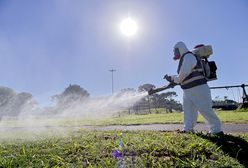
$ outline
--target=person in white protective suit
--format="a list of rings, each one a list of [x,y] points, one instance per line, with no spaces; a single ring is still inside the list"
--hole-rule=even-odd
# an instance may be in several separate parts
[[[177,71],[178,75],[173,76],[165,75],[165,79],[170,82],[173,82],[180,85],[183,90],[183,100],[184,122],[184,132],[193,132],[196,124],[198,115],[198,110],[208,123],[210,127],[210,134],[223,134],[221,127],[221,123],[215,112],[213,111],[212,106],[212,100],[209,86],[207,85],[207,81],[204,75],[203,76],[203,71],[200,60],[191,52],[187,49],[186,45],[182,42],[177,42],[174,47],[174,60],[179,60],[178,70]]]

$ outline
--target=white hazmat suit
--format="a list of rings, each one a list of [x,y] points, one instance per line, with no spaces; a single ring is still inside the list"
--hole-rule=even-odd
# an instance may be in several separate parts
[[[194,83],[192,84],[197,86],[195,86],[188,88],[183,88],[183,100],[184,122],[184,131],[189,132],[189,131],[193,131],[196,124],[198,115],[198,111],[201,113],[204,118],[208,123],[210,127],[210,133],[214,133],[213,134],[221,132],[221,123],[215,112],[213,111],[212,106],[212,100],[211,96],[210,89],[206,82],[198,84],[193,84],[198,81],[196,80],[205,76],[199,76],[195,77],[189,78],[187,83]],[[179,48],[180,56],[181,54],[180,59],[183,59],[180,68],[180,70],[177,75],[171,77],[171,80],[176,83],[182,85],[185,81],[185,80],[194,70],[197,64],[197,60],[195,56],[190,52],[189,51],[186,46],[183,42],[179,42],[174,46],[174,50]]]

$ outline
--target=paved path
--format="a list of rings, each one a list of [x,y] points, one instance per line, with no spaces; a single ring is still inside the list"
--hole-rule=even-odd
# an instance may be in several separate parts
[[[150,124],[148,125],[130,125],[124,126],[120,125],[102,126],[82,126],[82,127],[91,129],[100,130],[148,130],[165,131],[169,131],[182,130],[183,126],[183,124]],[[223,123],[222,128],[225,133],[248,133],[248,124],[235,124],[232,123],[228,124],[224,124]],[[209,129],[207,125],[203,123],[198,123],[195,128],[195,130],[200,131],[208,131]]]
[[[24,127],[0,127],[0,133],[3,131],[9,131],[28,130],[32,130],[32,129],[36,130],[41,129],[39,130],[50,129],[74,129],[83,128],[87,129],[104,131],[107,130],[146,130],[165,131],[169,131],[182,130],[183,126],[183,124],[147,124],[143,125],[120,125],[100,126],[87,126],[83,125],[67,126],[44,126]],[[239,124],[227,123],[222,125],[223,131],[226,133],[248,133],[248,124]],[[198,123],[195,128],[196,131],[207,131],[209,130],[207,125],[203,123]]]

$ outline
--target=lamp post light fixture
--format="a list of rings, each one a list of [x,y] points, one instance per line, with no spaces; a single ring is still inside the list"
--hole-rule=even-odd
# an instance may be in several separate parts
[[[111,72],[112,78],[112,95],[114,92],[114,74],[113,73],[117,70],[113,69],[108,70]]]

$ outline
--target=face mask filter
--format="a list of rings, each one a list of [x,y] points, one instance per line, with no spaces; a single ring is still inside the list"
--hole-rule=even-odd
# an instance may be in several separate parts
[[[176,60],[180,59],[181,56],[178,48],[175,48],[174,51],[174,55],[173,59]]]

